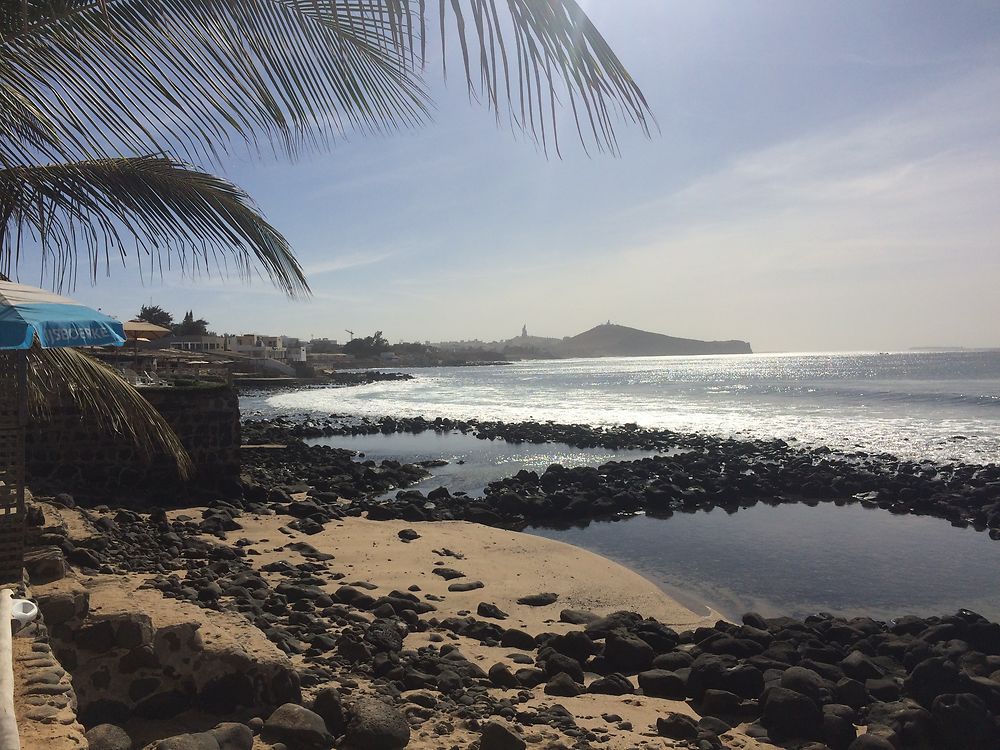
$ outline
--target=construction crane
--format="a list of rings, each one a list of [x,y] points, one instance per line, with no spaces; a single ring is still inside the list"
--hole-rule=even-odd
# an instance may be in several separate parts
[[[354,336],[354,332],[348,329],[344,329],[349,335],[350,336],[350,340],[353,340]]]

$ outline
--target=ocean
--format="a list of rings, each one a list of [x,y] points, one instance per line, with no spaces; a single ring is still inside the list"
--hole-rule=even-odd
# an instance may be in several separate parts
[[[411,369],[415,380],[379,383],[355,388],[311,389],[278,395],[245,406],[268,411],[339,413],[370,416],[417,416],[508,421],[539,420],[596,425],[635,423],[645,427],[745,437],[776,437],[808,444],[890,453],[903,458],[982,463],[1000,462],[1000,350],[956,352],[838,353],[584,359],[522,362],[500,366]]]
[[[310,388],[288,393],[248,395],[241,400],[244,416],[311,413],[368,416],[415,416],[512,421],[531,419],[597,425],[633,423],[648,427],[746,437],[771,437],[840,449],[890,453],[906,459],[981,463],[1000,462],[1000,351],[798,354],[542,361],[480,367],[413,369],[415,379],[347,388]],[[585,547],[638,571],[693,609],[709,607],[733,619],[745,611],[802,616],[817,611],[888,618],[905,614],[941,615],[965,606],[1000,621],[1000,544],[981,532],[952,526],[942,519],[894,515],[877,509],[823,505],[758,506],[731,514],[719,510],[677,514],[667,519],[638,516],[613,522],[595,521],[525,531]],[[315,441],[364,452],[367,458],[412,461],[443,458],[449,461],[416,487],[427,491],[440,485],[478,495],[486,484],[525,468],[541,471],[553,461],[569,466],[639,458],[645,453],[478,440],[468,435],[430,433],[321,438]]]

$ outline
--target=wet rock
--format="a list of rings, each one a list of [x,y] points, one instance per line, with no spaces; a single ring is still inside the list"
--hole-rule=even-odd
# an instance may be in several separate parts
[[[347,745],[358,750],[396,750],[404,747],[409,743],[410,729],[405,717],[397,709],[375,698],[361,698],[351,708],[345,739]]]

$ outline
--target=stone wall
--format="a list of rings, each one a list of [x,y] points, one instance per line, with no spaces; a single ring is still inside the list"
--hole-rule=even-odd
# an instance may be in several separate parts
[[[235,389],[226,384],[192,387],[143,388],[142,393],[172,427],[189,453],[195,466],[194,477],[186,484],[179,481],[172,461],[161,455],[147,460],[123,435],[101,431],[84,421],[72,406],[53,406],[50,420],[32,425],[28,432],[26,452],[28,482],[35,490],[68,491],[83,496],[151,497],[205,492],[230,496],[239,495],[240,447],[239,403]]]

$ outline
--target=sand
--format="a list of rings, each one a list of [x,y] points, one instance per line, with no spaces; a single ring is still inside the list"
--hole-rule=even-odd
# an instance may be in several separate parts
[[[571,545],[531,535],[463,522],[412,523],[351,518],[327,523],[320,533],[308,535],[288,531],[289,516],[244,514],[237,519],[242,528],[227,534],[225,542],[204,535],[206,542],[232,544],[239,540],[249,553],[243,560],[258,569],[273,561],[306,562],[301,553],[285,548],[291,542],[305,542],[335,558],[328,563],[329,572],[343,573],[341,580],[331,578],[324,588],[331,593],[344,583],[370,583],[373,597],[418,586],[417,596],[433,595],[436,610],[422,619],[475,615],[479,602],[493,603],[510,616],[499,624],[533,633],[564,632],[581,628],[558,621],[561,609],[589,610],[600,615],[620,610],[635,611],[681,630],[714,623],[720,617],[714,612],[704,615],[692,612],[642,576],[610,560]],[[639,696],[582,695],[571,699],[545,696],[541,685],[523,709],[561,705],[573,714],[578,725],[595,732],[602,740],[597,746],[614,750],[684,746],[656,735],[655,719],[671,711],[697,716],[685,702]],[[439,714],[414,727],[410,748],[427,750],[470,747],[478,732]],[[433,635],[459,647],[463,654],[486,670],[499,661],[520,668],[511,658],[516,649],[485,646],[474,640],[434,628],[407,636],[404,649],[430,645]],[[93,586],[95,605],[104,612],[130,607],[129,598],[149,575],[129,575],[127,581],[120,577],[97,577],[79,582]],[[211,725],[213,719],[192,712],[157,727],[148,722],[137,733],[144,740]],[[532,748],[570,748],[570,739],[551,727],[518,727]],[[235,617],[184,605],[187,618],[197,610],[204,622],[215,621],[205,632],[231,627],[235,635],[250,624],[226,620]],[[93,532],[81,513],[63,509],[59,514],[77,538]],[[729,747],[744,750],[772,748],[748,738],[738,728],[723,737]],[[177,607],[175,600],[154,601],[159,592],[143,589],[141,610],[162,612]],[[545,591],[559,594],[556,603],[536,608],[516,603],[519,598]],[[449,582],[481,580],[483,588],[467,592],[448,592]],[[449,581],[433,573],[439,567],[455,568],[465,576]],[[420,537],[410,542],[401,541],[398,531],[412,528]],[[360,683],[353,695],[371,690],[365,678],[353,675]],[[189,508],[168,514],[199,517],[199,509]],[[282,580],[280,574],[262,573],[274,585]],[[494,690],[496,697],[513,696],[516,691]],[[292,664],[304,664],[302,656],[292,656]],[[631,723],[631,729],[618,727],[619,720]],[[254,747],[268,747],[258,739]],[[310,689],[303,699],[308,706]]]

